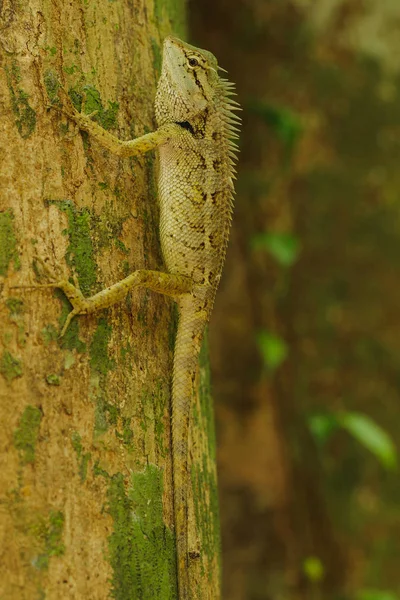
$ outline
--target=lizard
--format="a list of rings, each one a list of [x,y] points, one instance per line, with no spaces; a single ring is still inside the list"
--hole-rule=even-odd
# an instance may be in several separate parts
[[[62,109],[78,126],[111,152],[121,157],[136,156],[157,149],[159,157],[158,192],[160,207],[160,240],[166,271],[136,270],[124,279],[88,298],[83,297],[78,285],[65,280],[43,286],[61,288],[73,306],[61,331],[62,336],[75,315],[92,313],[122,300],[131,289],[140,286],[168,295],[177,302],[179,316],[174,351],[171,410],[173,494],[179,600],[190,600],[195,596],[189,582],[189,563],[193,554],[188,547],[188,488],[190,484],[188,469],[188,442],[191,406],[197,374],[199,354],[206,325],[209,319],[224,263],[232,217],[236,155],[240,118],[234,113],[241,108],[233,98],[235,85],[220,76],[217,60],[212,53],[170,36],[164,39],[161,72],[156,91],[155,103],[156,131],[128,141],[123,141],[105,130],[88,115],[76,110],[65,91]]]

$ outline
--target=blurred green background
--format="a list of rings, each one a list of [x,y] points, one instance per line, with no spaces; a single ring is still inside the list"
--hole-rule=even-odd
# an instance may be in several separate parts
[[[237,86],[239,100],[244,109],[235,217],[227,262],[210,329],[211,354],[218,432],[220,501],[223,539],[224,597],[228,600],[400,600],[400,489],[397,462],[400,409],[400,0],[192,0],[189,4],[192,42],[214,52]]]

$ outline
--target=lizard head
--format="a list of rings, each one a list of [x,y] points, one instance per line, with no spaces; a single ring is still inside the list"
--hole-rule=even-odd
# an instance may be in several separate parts
[[[191,118],[195,117],[205,110],[214,100],[219,81],[217,60],[210,52],[192,46],[174,37],[168,37],[164,40],[163,51],[163,59],[161,76],[158,84],[155,105],[157,121],[159,125],[169,122],[190,122]]]

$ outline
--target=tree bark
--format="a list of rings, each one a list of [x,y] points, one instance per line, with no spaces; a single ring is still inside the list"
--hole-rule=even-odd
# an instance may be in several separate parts
[[[58,337],[70,307],[62,292],[46,288],[17,290],[13,286],[43,283],[75,276],[85,296],[98,292],[138,268],[163,269],[159,245],[156,182],[157,164],[152,155],[138,159],[116,159],[60,115],[57,91],[61,83],[78,107],[86,97],[86,112],[97,111],[96,120],[124,140],[134,138],[154,129],[154,94],[161,64],[161,41],[168,33],[185,36],[184,0],[159,1],[125,0],[118,2],[31,0],[27,3],[5,0],[0,5],[0,323],[0,464],[0,597],[10,599],[69,598],[176,599],[176,576],[170,441],[170,383],[176,318],[172,301],[147,291],[136,291],[121,304],[95,315],[75,318],[63,338]],[[219,533],[214,452],[213,420],[207,381],[207,358],[204,350],[200,375],[200,392],[193,409],[191,434],[193,499],[191,534],[199,537],[201,552],[196,573],[196,599],[219,598]]]

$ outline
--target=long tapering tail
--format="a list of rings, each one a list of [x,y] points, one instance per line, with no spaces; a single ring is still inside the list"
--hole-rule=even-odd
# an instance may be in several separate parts
[[[193,596],[190,589],[189,570],[188,523],[188,508],[189,488],[191,480],[188,468],[188,447],[190,412],[195,391],[196,376],[198,367],[198,360],[206,321],[204,311],[196,309],[195,302],[191,299],[181,304],[177,335],[175,344],[172,391],[172,440],[175,534],[176,538],[179,600],[190,600]]]

